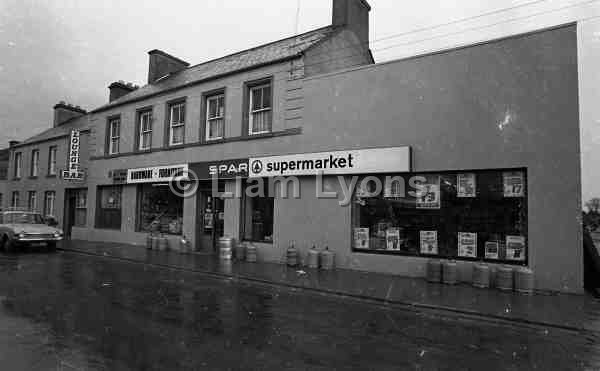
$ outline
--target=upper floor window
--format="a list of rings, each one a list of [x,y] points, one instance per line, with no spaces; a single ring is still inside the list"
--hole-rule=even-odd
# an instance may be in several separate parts
[[[57,147],[52,145],[49,149],[48,162],[48,175],[56,175],[56,171],[57,153]]]
[[[206,140],[222,139],[224,136],[224,122],[225,102],[225,98],[224,94],[221,94],[213,96],[207,97],[206,102],[207,111],[206,112]]]
[[[108,130],[108,154],[119,154],[120,136],[120,125],[121,123],[120,118],[114,118],[109,121]]]
[[[139,126],[138,130],[139,134],[138,143],[138,150],[147,150],[151,148],[152,142],[152,119],[153,121],[152,111],[144,111],[139,113]]]
[[[169,145],[178,145],[184,143],[185,121],[185,103],[178,103],[170,105],[169,110]]]
[[[15,152],[14,163],[14,178],[21,178],[22,157],[22,153],[21,152],[17,152],[16,154]]]
[[[271,83],[259,85],[250,88],[249,95],[249,135],[267,133],[271,131],[272,123],[272,90]]]
[[[38,151],[37,149],[32,151],[31,160],[31,165],[30,176],[35,177],[37,177],[39,172],[39,149]]]

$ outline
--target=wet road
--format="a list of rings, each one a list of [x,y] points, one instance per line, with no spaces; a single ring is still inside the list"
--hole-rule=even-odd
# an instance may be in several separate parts
[[[193,273],[158,268],[97,257],[60,252],[55,254],[33,253],[0,256],[0,370],[123,370],[240,369],[301,370],[305,369],[440,370],[600,370],[600,334],[574,332],[549,328],[514,325],[392,308],[361,301],[288,289],[216,279]]]

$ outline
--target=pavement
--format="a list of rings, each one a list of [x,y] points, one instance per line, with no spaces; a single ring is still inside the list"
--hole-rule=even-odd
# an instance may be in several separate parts
[[[429,283],[422,279],[343,269],[328,271],[306,268],[293,268],[279,264],[262,262],[250,263],[243,261],[221,261],[212,254],[181,254],[177,252],[149,250],[139,246],[101,242],[75,241],[64,241],[59,249],[159,267],[196,272],[218,277],[287,287],[355,298],[422,310],[438,311],[502,321],[508,321],[567,330],[600,332],[600,300],[588,294],[581,295],[559,294],[539,294],[529,295],[490,289],[479,289],[466,284],[450,285]]]
[[[400,310],[391,304],[272,284],[261,284],[219,273],[211,276],[186,269],[163,267],[122,258],[68,251],[49,254],[42,250],[0,255],[0,369],[13,371],[80,370],[334,370],[484,370],[488,371],[525,370],[600,370],[600,333],[536,326],[516,322],[434,313],[428,310]],[[263,270],[267,265],[257,264],[254,268]],[[120,246],[129,251],[142,251]]]

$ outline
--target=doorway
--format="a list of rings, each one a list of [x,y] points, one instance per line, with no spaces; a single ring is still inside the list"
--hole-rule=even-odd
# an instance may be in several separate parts
[[[201,251],[208,252],[216,252],[218,248],[218,242],[219,238],[224,236],[224,200],[219,197],[213,197],[212,192],[204,191],[200,191],[198,199],[198,245]]]
[[[87,188],[80,188],[78,189],[65,189],[65,191],[63,225],[64,239],[70,239],[72,234],[72,228],[75,226],[83,227],[86,225],[87,203]]]

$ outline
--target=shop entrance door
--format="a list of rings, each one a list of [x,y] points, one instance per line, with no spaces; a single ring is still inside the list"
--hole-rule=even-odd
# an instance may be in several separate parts
[[[199,203],[198,207],[199,241],[198,241],[201,251],[208,252],[216,252],[218,248],[218,239],[224,235],[224,201],[218,197],[213,197],[210,192],[200,192]]]
[[[71,235],[72,228],[75,223],[75,216],[77,196],[76,190],[70,189],[65,189],[65,206],[64,211],[65,211],[63,219],[64,221],[64,236],[66,239],[70,239]]]

